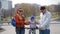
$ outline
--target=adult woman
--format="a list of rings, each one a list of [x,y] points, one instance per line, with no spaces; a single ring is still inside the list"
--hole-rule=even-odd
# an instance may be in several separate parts
[[[17,9],[16,13],[14,14],[14,18],[16,22],[16,34],[24,34],[25,32],[24,26],[26,23],[25,22],[25,18],[23,13],[23,9],[22,8],[18,8],[20,9]]]

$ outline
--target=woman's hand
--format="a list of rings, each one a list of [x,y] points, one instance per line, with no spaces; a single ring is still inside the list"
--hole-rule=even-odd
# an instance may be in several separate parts
[[[31,23],[29,21],[25,21],[25,25],[29,25]]]

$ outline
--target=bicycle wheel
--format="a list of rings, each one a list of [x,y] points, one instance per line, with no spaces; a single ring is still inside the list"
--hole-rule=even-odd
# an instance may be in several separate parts
[[[32,28],[32,34],[34,34],[34,30]]]

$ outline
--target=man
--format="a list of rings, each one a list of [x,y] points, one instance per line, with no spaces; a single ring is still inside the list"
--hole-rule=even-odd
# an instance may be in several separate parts
[[[42,6],[40,9],[40,23],[39,27],[40,31],[39,29],[39,34],[50,34],[50,25],[51,13],[44,7],[46,6]]]

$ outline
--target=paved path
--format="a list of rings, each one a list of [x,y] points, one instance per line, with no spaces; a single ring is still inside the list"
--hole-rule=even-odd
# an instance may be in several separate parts
[[[5,31],[0,33],[1,34],[17,34],[15,32],[15,28],[12,26],[3,26],[1,27],[5,29]],[[60,32],[60,24],[51,24],[50,28],[51,30],[51,34],[59,34]],[[28,34],[29,30],[27,28],[25,31],[25,34]],[[37,29],[36,33],[39,34],[39,31]]]
[[[5,31],[0,33],[1,34],[17,34],[15,32],[15,28],[12,26],[3,26],[1,27],[5,29]],[[26,29],[25,32],[25,34],[28,34],[29,29]],[[36,30],[37,32],[35,33],[39,34],[38,33],[36,33],[40,31]]]

